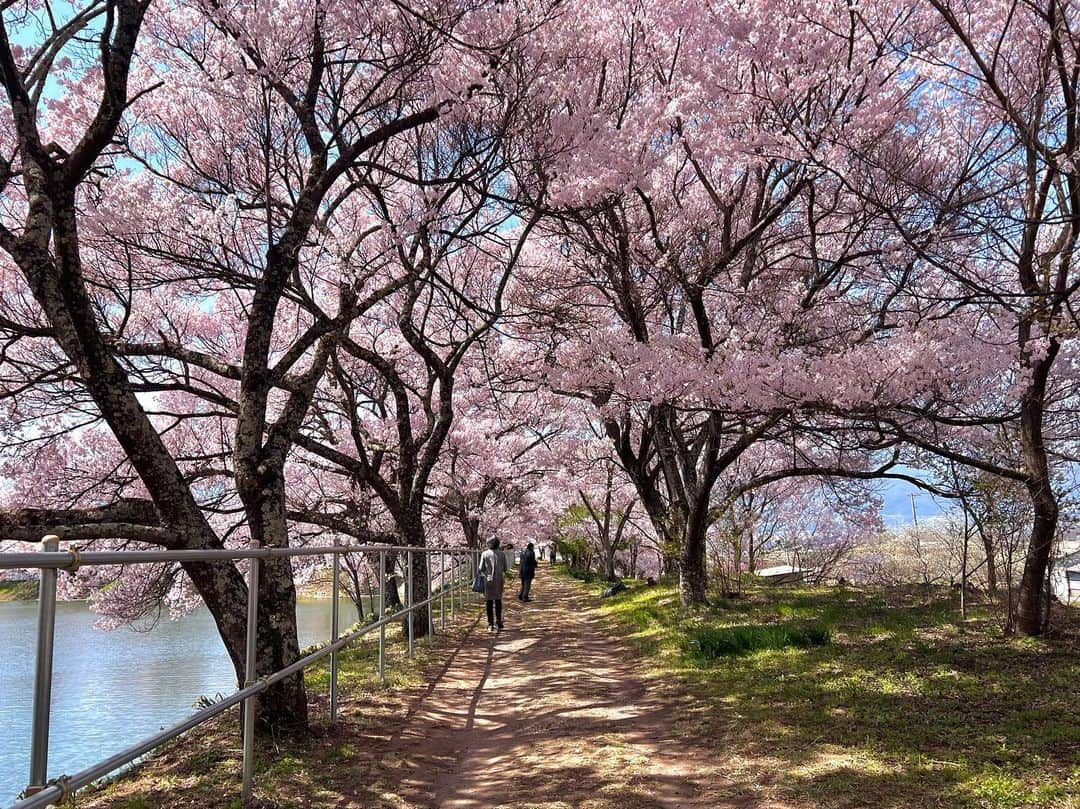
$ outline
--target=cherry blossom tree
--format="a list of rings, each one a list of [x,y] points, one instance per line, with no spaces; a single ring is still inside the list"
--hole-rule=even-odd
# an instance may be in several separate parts
[[[897,400],[933,383],[927,360],[955,339],[948,322],[918,333],[893,317],[908,304],[911,263],[918,258],[893,232],[893,222],[816,164],[849,132],[886,135],[906,108],[910,89],[900,77],[904,58],[851,21],[847,8],[796,2],[784,14],[762,15],[756,6],[725,8],[722,14],[694,3],[611,9],[602,30],[588,29],[592,47],[573,83],[560,81],[563,64],[549,55],[536,61],[546,100],[533,115],[556,136],[533,144],[541,170],[521,187],[545,191],[547,255],[531,278],[536,327],[531,333],[550,388],[591,402],[659,537],[678,559],[683,602],[706,600],[705,546],[718,482],[755,446],[774,443],[777,467],[761,483],[786,474],[877,474],[891,467],[871,461],[872,454],[896,446],[870,433],[845,432],[835,413],[872,402]],[[901,24],[907,12],[884,7],[872,11],[886,31]]]
[[[617,580],[616,561],[620,553],[628,550],[633,527],[631,519],[638,499],[632,483],[628,480],[609,442],[597,436],[577,441],[573,455],[569,460],[573,487],[577,497],[576,504],[585,508],[581,520],[587,540],[594,544],[602,574],[610,581]]]
[[[534,538],[552,526],[553,514],[566,495],[555,494],[566,486],[565,454],[567,446],[565,418],[552,419],[553,397],[536,393],[492,392],[490,380],[481,377],[481,384],[473,387],[459,399],[458,416],[433,479],[430,515],[456,524],[466,548],[481,549],[485,539],[496,534],[517,542]]]
[[[1060,495],[1053,482],[1075,456],[1076,348],[1076,293],[1080,285],[1073,259],[1077,237],[1076,104],[1080,46],[1076,37],[1076,10],[1069,2],[929,2],[919,7],[919,23],[902,36],[884,36],[891,49],[909,55],[912,82],[918,86],[906,121],[891,138],[845,144],[877,181],[860,184],[858,191],[891,217],[907,249],[915,251],[925,277],[936,279],[932,293],[921,300],[924,312],[945,303],[948,320],[969,324],[969,347],[945,360],[960,371],[959,378],[899,407],[880,423],[918,449],[1025,488],[1033,514],[1016,608],[1016,629],[1037,635],[1045,624],[1047,567],[1060,515]],[[981,361],[987,365],[982,374],[969,374],[970,364]],[[999,439],[1003,428],[1016,438],[1003,444]]]
[[[92,495],[114,490],[106,504],[88,502],[91,490],[65,487],[54,494],[70,507],[10,511],[7,525],[29,539],[51,531],[70,539],[107,537],[189,549],[220,548],[227,539],[281,547],[289,542],[284,468],[319,387],[356,318],[398,289],[419,298],[432,279],[413,264],[362,261],[362,246],[386,221],[368,213],[382,195],[371,179],[383,161],[393,167],[411,133],[497,95],[483,92],[484,76],[520,29],[512,9],[441,2],[414,8],[391,3],[357,9],[297,3],[269,10],[252,3],[181,5],[102,0],[65,7],[61,19],[34,4],[5,9],[0,37],[0,75],[6,94],[3,173],[5,320],[10,418],[26,446],[44,447],[79,428],[111,446],[117,469]],[[261,674],[286,665],[297,657],[292,566],[278,559],[261,567],[258,649]],[[233,564],[185,563],[182,570],[213,614],[239,676],[243,666],[245,582]],[[307,723],[303,680],[298,675],[274,687],[260,703],[263,723],[287,731]],[[215,510],[233,514],[235,531],[214,518]],[[54,403],[34,411],[26,396]],[[84,52],[86,36],[99,46]]]
[[[335,465],[378,497],[393,519],[401,544],[422,547],[427,544],[424,517],[433,473],[443,453],[455,419],[455,396],[461,371],[505,313],[504,293],[536,220],[535,213],[522,219],[520,208],[501,199],[497,189],[508,169],[502,141],[511,104],[444,127],[418,129],[415,139],[366,179],[379,229],[367,263],[383,263],[408,280],[366,317],[354,319],[351,328],[338,339],[329,365],[332,384],[318,398],[318,407],[296,441],[308,454]],[[413,595],[418,601],[427,597],[426,558],[418,554],[413,565]],[[412,613],[417,634],[427,633],[426,611]]]

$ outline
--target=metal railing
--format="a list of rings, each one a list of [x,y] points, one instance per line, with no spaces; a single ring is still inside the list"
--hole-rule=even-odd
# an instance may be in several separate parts
[[[61,551],[56,535],[43,538],[42,551],[30,553],[0,553],[0,570],[34,568],[40,571],[38,623],[29,780],[24,796],[9,809],[33,809],[63,802],[81,788],[136,760],[166,742],[219,715],[237,704],[242,704],[242,802],[250,803],[254,773],[254,731],[257,695],[324,658],[330,656],[330,719],[335,721],[338,708],[338,652],[361,637],[378,629],[378,676],[385,681],[386,626],[407,616],[407,656],[414,657],[414,612],[427,607],[429,635],[434,632],[433,603],[440,602],[440,622],[445,629],[447,596],[449,592],[451,617],[473,597],[470,585],[478,563],[478,550],[376,545],[341,545],[295,548],[255,548],[231,550],[161,550],[84,552],[76,548]],[[233,561],[249,559],[245,671],[245,686],[180,722],[74,774],[47,779],[57,575],[61,569],[73,572],[83,566],[195,561]],[[259,567],[263,559],[332,555],[331,638],[319,648],[288,666],[258,678],[256,653]],[[340,556],[355,553],[379,554],[379,618],[339,638]],[[387,554],[406,555],[405,607],[390,615],[385,612]],[[414,554],[426,555],[426,599],[413,603]],[[439,559],[439,590],[433,593],[432,560]]]

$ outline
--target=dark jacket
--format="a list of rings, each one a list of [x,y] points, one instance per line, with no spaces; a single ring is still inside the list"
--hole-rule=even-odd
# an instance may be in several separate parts
[[[527,548],[521,553],[520,564],[520,575],[524,578],[534,578],[537,567],[537,558],[532,548]]]

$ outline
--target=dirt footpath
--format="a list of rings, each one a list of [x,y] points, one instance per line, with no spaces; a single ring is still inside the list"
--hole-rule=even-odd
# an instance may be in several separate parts
[[[508,582],[504,631],[493,636],[482,620],[450,660],[445,660],[425,690],[419,694],[403,726],[387,741],[387,756],[399,774],[397,792],[410,806],[446,809],[601,809],[706,808],[747,805],[743,797],[720,777],[705,753],[673,735],[676,708],[654,699],[634,670],[634,657],[595,618],[582,609],[583,595],[574,584],[558,579],[542,568],[533,589],[534,602],[521,605],[510,590],[517,582]]]

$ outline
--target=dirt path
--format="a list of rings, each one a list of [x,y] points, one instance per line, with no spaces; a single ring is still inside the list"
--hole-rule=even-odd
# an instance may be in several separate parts
[[[398,792],[411,806],[445,809],[488,809],[499,806],[520,809],[689,809],[739,805],[701,754],[672,735],[672,707],[654,699],[634,670],[634,658],[582,606],[580,589],[541,569],[529,604],[518,603],[507,585],[506,631],[492,636],[481,621],[420,695],[404,724],[389,742],[388,752],[400,777]]]

